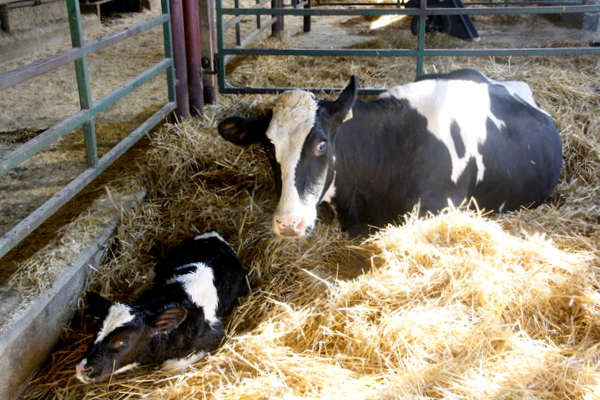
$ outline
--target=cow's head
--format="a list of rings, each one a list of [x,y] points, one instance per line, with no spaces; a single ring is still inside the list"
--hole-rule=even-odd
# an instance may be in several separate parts
[[[150,343],[154,337],[174,329],[186,318],[187,314],[185,309],[178,307],[169,308],[156,315],[146,315],[133,307],[131,303],[112,303],[106,299],[94,293],[88,293],[88,302],[96,314],[103,319],[94,341],[76,365],[76,377],[84,383],[90,383],[103,380],[112,375],[121,373],[132,369],[141,364],[147,364],[153,362],[151,356],[153,352]]]
[[[276,234],[285,237],[301,237],[313,226],[317,215],[317,206],[323,199],[333,179],[332,165],[334,161],[333,146],[333,138],[336,130],[345,120],[352,108],[358,94],[358,79],[352,75],[350,83],[336,101],[317,100],[310,92],[298,90],[283,93],[279,96],[273,109],[269,114],[261,118],[230,117],[220,123],[218,129],[221,136],[234,144],[242,146],[261,142],[267,151],[274,170],[276,186],[280,197],[273,219],[273,228]]]

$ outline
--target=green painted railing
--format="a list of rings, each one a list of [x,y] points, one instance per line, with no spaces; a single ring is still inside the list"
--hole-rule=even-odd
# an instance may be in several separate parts
[[[52,144],[63,136],[81,126],[84,132],[88,168],[32,213],[14,227],[0,239],[0,258],[6,254],[61,207],[64,205],[129,149],[150,130],[176,109],[175,90],[175,76],[173,64],[172,45],[169,4],[168,0],[161,0],[162,11],[160,15],[99,39],[85,43],[83,37],[82,20],[78,0],[66,0],[69,18],[72,49],[4,74],[0,76],[0,91],[20,83],[71,62],[75,63],[77,82],[81,109],[77,112],[0,158],[0,176]],[[86,57],[92,53],[122,41],[159,25],[163,26],[165,58],[128,82],[94,102],[92,98],[89,75]],[[168,101],[161,108],[103,156],[98,158],[94,117],[145,83],[166,70],[167,79]]]
[[[423,0],[421,8],[301,8],[290,5],[283,8],[266,8],[267,2],[261,3],[261,7],[243,8],[223,8],[220,0],[217,0],[217,40],[218,46],[219,84],[221,93],[275,93],[290,89],[279,87],[242,87],[226,86],[226,63],[238,55],[303,56],[361,56],[416,57],[416,76],[422,75],[424,58],[430,56],[512,56],[565,55],[600,55],[600,47],[522,48],[470,49],[426,49],[425,44],[425,18],[432,15],[480,15],[503,14],[550,14],[600,12],[600,5],[586,5],[579,1],[543,2],[550,5],[522,6],[523,2],[489,2],[465,3],[465,8],[428,8]],[[247,48],[248,39],[240,39],[235,47],[225,47],[225,32],[234,24],[238,24],[245,18],[257,18],[262,15],[281,16],[330,16],[347,15],[351,16],[408,15],[420,18],[416,49],[281,49]],[[328,93],[341,90],[341,88],[303,88],[303,89]],[[363,88],[361,94],[380,94],[383,89]],[[381,3],[343,3],[354,6],[359,5],[379,6]],[[234,14],[237,19],[227,24],[223,23],[224,18]],[[255,37],[259,31],[255,31],[247,37]],[[400,3],[391,2],[387,5],[395,5]],[[322,3],[332,6],[333,2]],[[470,7],[476,3],[478,7]]]

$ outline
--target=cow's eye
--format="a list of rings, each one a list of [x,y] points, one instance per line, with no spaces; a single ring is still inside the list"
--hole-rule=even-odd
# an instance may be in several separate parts
[[[326,141],[322,141],[316,146],[315,151],[315,155],[323,155],[325,152],[327,147],[327,143]]]

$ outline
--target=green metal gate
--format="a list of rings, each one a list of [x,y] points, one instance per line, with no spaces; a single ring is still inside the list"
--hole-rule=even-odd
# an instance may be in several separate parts
[[[278,5],[269,0],[258,2],[255,6],[243,8],[239,6],[239,0],[235,0],[235,6],[231,8],[224,8],[221,0],[217,0],[217,32],[219,79],[219,90],[223,93],[271,93],[284,91],[290,88],[272,87],[236,87],[227,85],[225,65],[234,57],[238,55],[299,56],[374,56],[397,57],[416,57],[416,76],[422,75],[424,58],[431,56],[526,56],[553,55],[600,55],[600,48],[596,47],[523,48],[469,49],[428,49],[425,45],[425,21],[428,16],[445,15],[539,14],[583,13],[600,12],[600,5],[586,5],[582,0],[568,1],[486,1],[465,3],[465,8],[428,8],[426,0],[420,1],[420,8],[400,8],[404,2],[371,3],[365,2],[338,2],[319,0],[320,8],[311,8],[309,3],[293,3],[285,5]],[[257,25],[257,31],[246,38],[239,37],[239,25],[244,18],[257,18],[261,16],[273,16],[267,23],[271,25],[284,16],[303,16],[309,19],[313,16],[335,16],[339,15],[364,16],[403,15],[416,16],[420,21],[416,48],[412,49],[287,49],[245,48],[250,36],[256,36],[256,32],[264,30],[265,26]],[[236,29],[237,42],[235,47],[226,47],[224,36],[229,29]],[[360,90],[360,94],[379,94],[383,89],[364,88]],[[303,88],[307,90],[329,92],[340,90],[340,88]],[[333,5],[338,6],[363,6],[363,8],[326,8]],[[380,8],[381,5],[395,6],[395,8]],[[310,28],[310,22],[305,23],[305,31]]]
[[[161,0],[162,13],[155,17],[86,44],[84,40],[79,0],[66,0],[72,45],[72,49],[4,74],[0,76],[0,91],[74,61],[81,109],[77,112],[0,158],[0,176],[29,158],[53,144],[65,135],[79,127],[83,127],[87,159],[87,169],[74,179],[40,207],[19,223],[0,239],[0,257],[3,256],[65,204],[130,148],[144,135],[177,108],[175,97],[176,84],[172,48],[170,13],[168,0]],[[159,25],[163,27],[165,58],[136,77],[96,101],[92,101],[89,72],[86,56]],[[96,139],[95,116],[162,72],[166,72],[168,99],[164,105],[103,156],[99,159]],[[8,3],[14,0],[0,0],[0,3]]]

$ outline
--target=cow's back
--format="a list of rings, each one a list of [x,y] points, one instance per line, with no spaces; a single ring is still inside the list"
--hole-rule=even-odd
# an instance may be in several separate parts
[[[352,118],[341,126],[335,136],[336,160],[336,195],[332,201],[340,216],[340,221],[351,230],[353,225],[383,226],[410,210],[419,201],[421,213],[438,211],[452,203],[457,206],[466,198],[475,197],[479,207],[487,210],[506,211],[522,206],[537,205],[550,195],[558,179],[562,157],[561,141],[552,118],[536,106],[528,86],[520,82],[512,82],[506,85],[463,71],[454,79],[428,79],[393,88],[374,101],[360,101],[355,104]]]

